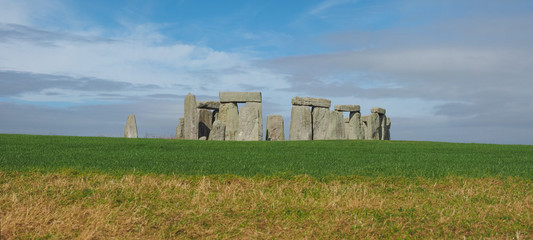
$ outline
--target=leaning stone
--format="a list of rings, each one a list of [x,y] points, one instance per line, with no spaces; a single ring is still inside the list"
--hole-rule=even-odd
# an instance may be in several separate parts
[[[184,127],[184,133],[185,139],[194,139],[194,140],[198,139],[198,119],[196,107],[197,106],[196,101],[196,97],[193,95],[189,93],[185,98],[184,105],[184,120],[185,118]]]
[[[220,120],[215,120],[208,140],[210,140],[223,141],[225,138],[225,124]]]
[[[380,140],[382,135],[381,128],[382,116],[384,116],[377,113],[373,113],[369,115],[364,117],[363,121],[365,132],[365,139],[370,140]]]
[[[127,138],[138,138],[138,135],[136,121],[135,115],[131,114],[133,115],[129,115],[127,121],[124,132],[124,137]]]
[[[376,107],[375,107],[371,109],[371,113],[385,114],[386,112],[386,110],[382,108]]]
[[[179,118],[179,122],[177,127],[176,130],[176,139],[184,139],[184,118]]]
[[[257,108],[249,106],[245,106],[241,108],[239,115],[239,128],[237,136],[237,141],[257,141],[261,140],[259,137],[259,111]]]
[[[334,111],[330,111],[329,116],[329,122],[327,132],[327,138],[330,140],[338,140],[345,139],[344,132],[345,134],[343,116],[342,112]]]
[[[218,110],[220,107],[220,102],[216,101],[202,101],[197,103],[197,108],[202,109]]]
[[[267,117],[266,136],[266,140],[269,141],[284,141],[284,123],[283,119],[281,115],[271,115]]]
[[[213,117],[213,113],[210,110],[206,109],[198,109],[197,111],[199,124],[198,125],[198,136],[199,138],[204,137],[209,138],[210,132],[212,128]]]
[[[348,112],[360,112],[360,105],[335,105],[334,107],[335,111]]]
[[[225,125],[225,140],[236,140],[236,137],[239,125],[239,116],[238,107],[237,103],[221,103],[220,109],[218,115],[218,119],[222,121]]]
[[[347,138],[351,140],[360,140],[364,139],[364,132],[362,128],[361,116],[360,112],[350,112],[349,123],[348,135]]]
[[[322,107],[329,108],[331,105],[331,100],[319,98],[304,97],[300,97],[296,96],[291,101],[293,106],[294,105],[305,106]]]
[[[247,106],[255,108],[259,111],[259,117],[258,136],[259,140],[262,140],[263,138],[263,126],[262,109],[262,103],[254,102],[247,102],[245,106]]]
[[[329,117],[330,112],[328,108],[322,107],[313,107],[312,110],[312,126],[313,130],[312,137],[313,140],[327,140],[327,133],[328,129]]]
[[[312,140],[312,124],[310,107],[306,106],[301,106],[293,105],[291,113],[291,119],[289,137],[290,140]]]
[[[235,103],[256,102],[262,102],[262,99],[261,92],[219,92],[219,99],[221,103],[226,103],[230,102]]]

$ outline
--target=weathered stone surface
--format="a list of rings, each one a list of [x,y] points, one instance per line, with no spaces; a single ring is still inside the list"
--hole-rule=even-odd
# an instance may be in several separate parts
[[[185,139],[194,139],[194,140],[198,139],[198,120],[196,104],[196,97],[190,93],[185,97],[184,106],[184,133]]]
[[[239,128],[237,136],[237,141],[260,141],[259,134],[259,111],[257,108],[250,106],[245,106],[240,109],[239,118]]]
[[[124,137],[127,138],[138,138],[138,135],[136,121],[135,115],[131,114],[133,115],[129,115],[127,121],[124,132]]]
[[[197,102],[197,108],[202,109],[218,110],[220,107],[220,102],[216,101],[199,101],[201,102]]]
[[[384,119],[384,123],[382,123],[382,132],[383,130],[382,140],[391,140],[390,136],[390,132],[391,122],[389,117],[384,116],[383,119]]]
[[[208,140],[222,141],[225,140],[225,123],[220,120],[215,120]]]
[[[351,112],[350,114],[349,121],[349,125],[348,134],[347,138],[353,140],[359,140],[364,139],[364,132],[362,127],[361,116],[360,112]]]
[[[291,113],[291,119],[289,137],[290,140],[312,140],[312,127],[311,112],[310,107],[306,106],[301,106],[293,105]]]
[[[230,102],[235,103],[256,102],[262,102],[262,99],[261,92],[219,92],[219,99],[221,103],[228,103]]]
[[[284,141],[284,123],[283,119],[281,115],[271,115],[267,117],[266,136],[266,140],[269,141]]]
[[[214,110],[213,113],[213,124],[214,122],[214,121],[218,120],[218,118],[219,110]]]
[[[373,113],[371,114],[363,117],[362,120],[364,128],[365,134],[365,135],[364,139],[371,140],[380,140],[381,138],[382,133],[381,124],[383,115],[381,115],[377,113]]]
[[[335,105],[334,107],[335,111],[348,112],[360,112],[360,105]]]
[[[222,121],[225,125],[225,140],[236,140],[237,133],[239,125],[239,116],[238,107],[237,103],[221,103],[218,115],[218,119]]]
[[[344,119],[344,125],[345,135],[345,139],[349,139],[350,132],[349,117],[345,118]]]
[[[212,128],[213,117],[213,113],[210,110],[206,109],[199,109],[197,110],[198,118],[198,136],[199,138],[204,137],[209,138],[210,132]]]
[[[319,98],[303,97],[299,97],[297,96],[292,99],[292,105],[305,106],[322,107],[329,108],[331,105],[331,100]]]
[[[259,116],[258,137],[261,141],[263,138],[263,125],[262,108],[262,103],[254,102],[247,102],[245,106],[247,106],[255,108],[259,111]]]
[[[179,122],[177,127],[176,130],[176,139],[184,139],[184,118],[179,118]]]
[[[329,116],[329,121],[327,133],[327,138],[330,140],[336,140],[345,139],[344,132],[345,134],[343,116],[342,112],[334,111],[330,111]]]
[[[376,107],[375,107],[371,109],[371,113],[375,113],[382,114],[384,115],[386,112],[386,110],[382,108]]]
[[[313,140],[328,140],[327,136],[329,123],[329,117],[330,111],[328,108],[322,107],[313,107],[312,110],[312,126],[313,130],[312,137]]]
[[[207,140],[207,137],[205,136],[203,136],[198,139],[200,140]]]

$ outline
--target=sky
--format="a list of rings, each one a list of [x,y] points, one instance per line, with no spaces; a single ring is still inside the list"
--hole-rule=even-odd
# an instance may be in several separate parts
[[[144,1],[126,0],[122,1],[0,0],[0,126],[1,133],[122,137],[128,114],[136,114],[139,137],[174,137],[179,118],[183,116],[183,99],[190,92],[199,100],[218,100],[218,91],[261,91],[263,98],[263,118],[274,113],[284,117],[287,138],[290,122],[291,100],[294,96],[332,99],[332,105],[353,104],[361,105],[362,116],[369,114],[372,107],[384,107],[391,120],[391,139],[399,140],[461,142],[533,145],[533,11],[533,0],[500,1],[482,0],[383,0],[229,1],[178,0]]]

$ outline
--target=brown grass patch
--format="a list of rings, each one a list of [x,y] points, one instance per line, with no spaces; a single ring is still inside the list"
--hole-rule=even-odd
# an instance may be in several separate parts
[[[340,177],[333,180],[321,181],[305,176],[286,178],[271,177],[251,178],[228,176],[195,177],[130,175],[115,177],[101,174],[45,173],[29,173],[21,174],[0,172],[0,238],[5,239],[24,238],[87,239],[234,238],[299,238],[372,238],[462,238],[533,239],[533,181],[516,178],[499,179],[495,178],[474,179],[453,177],[437,179],[379,178]]]

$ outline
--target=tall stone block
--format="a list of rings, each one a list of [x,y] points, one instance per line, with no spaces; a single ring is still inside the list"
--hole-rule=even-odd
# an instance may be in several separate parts
[[[218,119],[214,121],[212,129],[208,140],[223,141],[225,140],[225,123]]]
[[[185,98],[184,105],[184,133],[185,139],[194,139],[194,140],[198,139],[198,121],[196,97],[193,95],[189,93]]]
[[[284,141],[284,123],[283,119],[281,115],[271,115],[267,117],[266,136],[266,140],[269,141]]]
[[[389,117],[384,116],[385,123],[383,125],[383,135],[382,140],[391,140],[390,135],[390,133],[391,121]]]
[[[198,125],[198,138],[205,137],[208,139],[212,128],[213,118],[213,114],[210,110],[206,109],[198,109],[197,111],[199,124]]]
[[[293,105],[291,112],[291,119],[289,137],[290,140],[312,140],[312,118],[311,114],[310,107],[306,106],[301,106]]]
[[[360,140],[364,139],[364,132],[362,127],[361,116],[360,112],[350,112],[349,123],[348,135],[348,139],[355,140]]]
[[[177,127],[176,130],[176,139],[184,139],[184,118],[179,118],[179,122]]]
[[[345,135],[345,139],[349,139],[350,134],[350,130],[351,128],[349,124],[349,120],[350,118],[348,117],[346,118],[344,118],[344,125]]]
[[[138,135],[136,121],[135,115],[131,114],[133,115],[129,115],[127,121],[124,132],[124,137],[127,138],[138,138]]]
[[[329,121],[329,116],[330,112],[328,108],[322,107],[313,107],[312,110],[312,126],[313,130],[312,137],[313,140],[324,140],[328,139],[327,135],[328,131]]]
[[[370,140],[381,140],[382,130],[381,128],[382,116],[384,116],[377,113],[373,113],[369,115],[364,117],[363,126],[364,124],[365,134],[365,139]]]
[[[239,125],[239,116],[238,107],[237,103],[221,103],[218,115],[218,119],[222,121],[225,125],[225,140],[236,140],[237,133]]]
[[[329,140],[338,140],[345,139],[344,132],[345,134],[344,125],[343,112],[334,111],[330,111],[329,115],[329,119],[328,130],[327,129],[328,136],[327,136]]]
[[[250,106],[245,106],[241,108],[239,115],[239,122],[237,138],[238,141],[258,141],[262,139],[259,136],[259,111],[256,107]]]
[[[263,125],[262,108],[262,103],[256,102],[247,102],[245,106],[253,107],[259,111],[259,116],[258,137],[261,141],[263,138]]]

